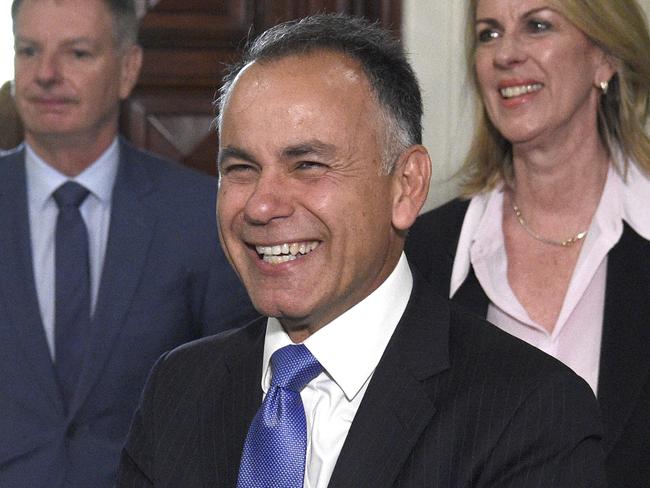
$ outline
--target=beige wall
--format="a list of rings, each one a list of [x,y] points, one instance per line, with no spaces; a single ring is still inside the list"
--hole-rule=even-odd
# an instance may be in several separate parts
[[[471,132],[471,105],[464,75],[462,48],[464,1],[458,0],[403,0],[403,35],[405,44],[419,78],[423,93],[425,112],[423,123],[424,127],[424,142],[431,154],[434,170],[429,198],[425,210],[436,207],[455,196],[457,189],[454,181],[450,179],[458,167],[468,143]],[[650,0],[638,0],[646,12],[650,19]]]

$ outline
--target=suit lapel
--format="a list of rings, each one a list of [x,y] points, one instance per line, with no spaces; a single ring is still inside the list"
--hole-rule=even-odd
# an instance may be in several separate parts
[[[650,242],[646,241],[625,224],[622,237],[615,247],[610,251],[608,260],[605,306],[598,392],[605,430],[605,453],[609,452],[619,438],[628,419],[635,407],[643,385],[647,381],[650,370],[650,357],[647,352],[647,346],[650,342]]]
[[[204,478],[206,487],[229,486],[236,485],[243,445],[252,419],[261,405],[263,392],[261,388],[262,362],[266,324],[266,318],[262,317],[249,326],[239,332],[241,339],[230,344],[229,352],[225,354],[225,375],[210,382],[216,386],[209,390],[205,411],[200,415],[204,426],[201,430],[208,433],[202,437],[204,443],[203,451],[207,457],[207,465],[209,469]]]
[[[138,285],[154,231],[155,217],[142,201],[143,197],[153,190],[153,185],[149,176],[133,157],[133,150],[123,143],[120,147],[120,164],[113,192],[109,234],[96,307],[91,327],[91,333],[78,388],[72,403],[71,416],[80,407],[99,376],[108,358],[114,342],[124,324],[132,298]]]
[[[470,266],[468,276],[452,298],[453,301],[460,304],[480,317],[485,318],[487,315],[489,303],[489,299],[482,288],[475,274],[472,266]]]
[[[421,434],[436,412],[436,398],[428,380],[449,367],[448,345],[449,337],[449,313],[445,302],[439,299],[432,290],[424,286],[420,278],[416,277],[411,300],[373,376],[356,415],[342,449],[330,481],[329,487],[368,486],[379,488],[392,486]]]
[[[5,307],[10,318],[9,327],[13,330],[27,360],[27,365],[21,368],[23,374],[31,376],[33,383],[38,384],[61,413],[63,408],[54,370],[41,319],[34,280],[32,260],[24,158],[24,149],[3,158],[0,168],[0,229],[4,229],[0,234],[0,299],[5,300]]]
[[[443,297],[449,297],[452,273],[458,244],[465,216],[469,206],[470,200],[454,200],[439,209],[420,217],[414,226],[415,232],[421,235],[412,241],[407,239],[406,248],[407,256],[412,256],[415,263],[419,263],[422,271],[432,287]],[[467,276],[452,298],[454,302],[458,303],[479,316],[483,317],[487,315],[489,301],[476,277],[471,264]]]

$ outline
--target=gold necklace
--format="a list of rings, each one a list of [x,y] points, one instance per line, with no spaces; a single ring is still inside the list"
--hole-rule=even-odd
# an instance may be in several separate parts
[[[562,247],[568,247],[585,238],[588,232],[587,230],[576,233],[575,235],[564,240],[560,241],[549,239],[542,236],[533,231],[526,223],[519,208],[513,199],[511,205],[517,219],[522,228],[532,237],[537,240],[546,244]]]

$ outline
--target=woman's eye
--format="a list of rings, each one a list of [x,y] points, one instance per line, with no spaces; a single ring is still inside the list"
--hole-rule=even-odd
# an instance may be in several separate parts
[[[528,21],[528,28],[530,32],[536,33],[548,31],[551,27],[551,25],[549,22],[538,20],[533,20],[535,19]]]
[[[495,29],[485,29],[478,32],[477,39],[479,43],[485,43],[495,39],[499,37],[499,32]]]

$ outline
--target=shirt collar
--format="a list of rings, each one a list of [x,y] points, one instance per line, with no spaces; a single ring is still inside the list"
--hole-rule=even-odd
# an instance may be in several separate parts
[[[42,159],[29,145],[25,142],[26,152],[25,158],[26,174],[31,202],[39,208],[43,207],[56,189],[67,181],[75,181],[87,188],[93,195],[103,203],[110,203],[112,192],[119,164],[119,148],[118,137],[111,144],[100,157],[81,173],[74,178],[70,178],[57,170]]]
[[[478,236],[483,232],[492,236],[501,231],[501,223],[503,196],[502,187],[492,191],[476,195],[471,200],[464,218],[453,264],[450,286],[449,298],[453,297],[467,277],[471,264],[471,250]],[[484,239],[486,246],[482,252],[486,252],[504,239]]]
[[[304,344],[322,365],[325,371],[342,390],[349,401],[353,399],[372,375],[407,305],[413,285],[412,275],[404,253],[391,274],[374,292],[305,340]],[[262,390],[267,393],[270,383],[270,357],[277,349],[293,343],[276,318],[268,318],[266,331],[263,362]]]

